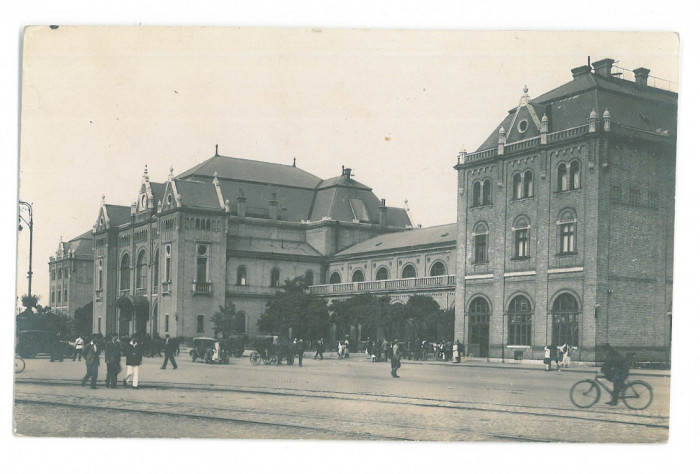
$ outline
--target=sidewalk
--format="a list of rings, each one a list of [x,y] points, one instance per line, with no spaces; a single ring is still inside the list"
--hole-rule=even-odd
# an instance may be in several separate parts
[[[450,361],[442,361],[431,359],[424,361],[420,361],[405,359],[400,360],[402,364],[419,364],[474,368],[481,367],[520,370],[524,369],[533,370],[540,370],[544,371],[544,364],[542,360],[527,360],[517,361],[509,360],[503,361],[499,358],[469,358],[469,360],[458,363],[453,363]],[[599,372],[600,368],[595,366],[593,362],[572,362],[568,368],[561,368],[561,371],[580,373],[587,373],[593,375]],[[638,369],[630,369],[630,376],[670,377],[672,371],[668,370]],[[367,362],[372,362],[364,353],[351,353],[350,359],[359,359],[360,357]],[[552,371],[556,371],[556,364],[553,364]]]

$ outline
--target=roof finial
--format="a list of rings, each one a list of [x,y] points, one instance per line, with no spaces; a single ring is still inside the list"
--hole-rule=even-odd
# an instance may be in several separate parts
[[[173,176],[174,169],[172,165],[171,165],[169,170],[169,174],[168,176],[169,180],[172,180]]]
[[[523,89],[523,93],[526,94],[528,93],[528,89],[527,85],[524,85]]]
[[[294,157],[293,160],[293,165],[291,166],[296,167],[296,157]]]
[[[218,153],[218,147],[219,147],[217,143],[215,146],[215,156],[216,156],[220,155]]]
[[[148,177],[148,169],[147,164],[145,164],[144,171],[144,177]]]

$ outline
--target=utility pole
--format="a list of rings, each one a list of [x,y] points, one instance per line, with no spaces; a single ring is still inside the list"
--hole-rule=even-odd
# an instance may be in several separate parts
[[[23,230],[22,223],[23,222],[28,226],[30,235],[29,259],[28,276],[28,291],[27,295],[31,302],[32,292],[32,261],[33,239],[33,221],[32,206],[30,203],[23,201],[19,201],[18,226],[19,231]],[[28,220],[21,215],[24,208],[28,211]]]

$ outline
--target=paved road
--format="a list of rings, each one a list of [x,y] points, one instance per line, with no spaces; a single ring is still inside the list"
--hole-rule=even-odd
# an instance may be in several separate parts
[[[304,366],[252,366],[247,359],[233,359],[230,365],[213,366],[190,361],[184,353],[178,358],[179,369],[159,370],[160,360],[146,358],[141,370],[141,389],[83,389],[77,381],[84,374],[84,364],[77,362],[50,363],[47,359],[28,360],[26,370],[15,378],[15,426],[18,434],[33,436],[110,436],[218,438],[371,439],[488,441],[503,440],[589,442],[662,442],[668,439],[670,378],[653,372],[638,372],[631,377],[648,381],[654,388],[654,401],[648,409],[637,413],[622,406],[610,407],[601,402],[588,411],[575,408],[567,395],[573,382],[594,375],[595,368],[565,369],[560,372],[545,372],[539,365],[465,364],[404,362],[399,379],[389,377],[389,363],[372,363],[359,354],[349,359],[304,360]],[[104,365],[99,374],[104,378]]]

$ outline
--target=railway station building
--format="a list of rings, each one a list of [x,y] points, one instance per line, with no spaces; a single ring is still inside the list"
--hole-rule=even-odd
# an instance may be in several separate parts
[[[636,354],[637,360],[670,360],[672,311],[674,211],[677,107],[677,93],[652,86],[648,68],[634,69],[634,81],[617,77],[612,59],[605,59],[572,69],[572,81],[531,100],[525,87],[519,101],[476,151],[458,154],[458,198],[455,289],[456,295],[455,337],[467,341],[471,355],[500,360],[543,359],[545,345],[573,345],[572,360],[594,361],[601,344],[608,343],[627,354]]]

